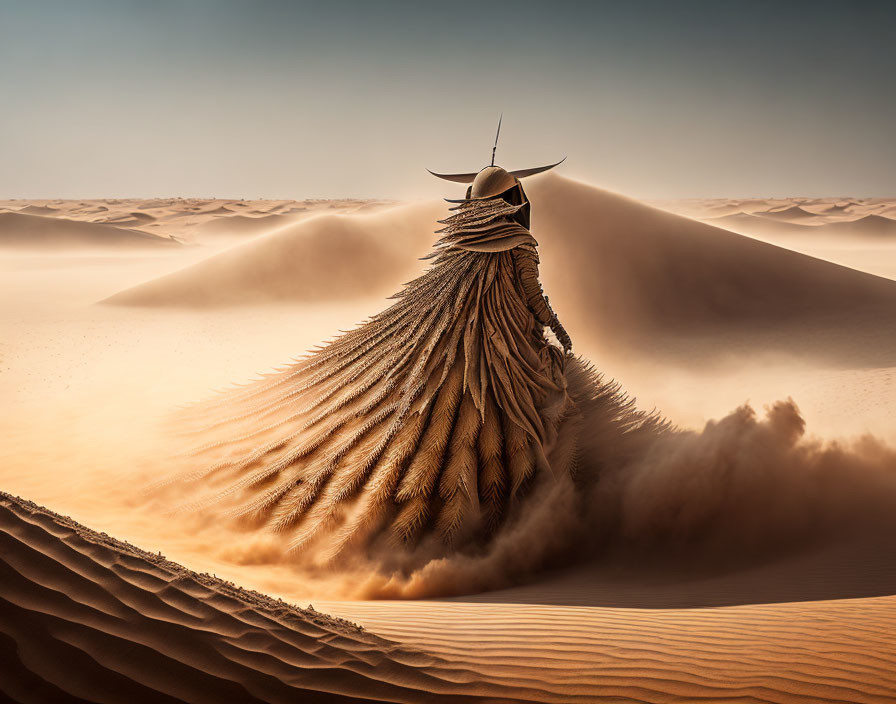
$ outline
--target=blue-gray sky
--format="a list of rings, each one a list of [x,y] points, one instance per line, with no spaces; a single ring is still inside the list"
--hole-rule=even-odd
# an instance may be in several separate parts
[[[896,191],[896,2],[759,0],[580,2],[551,1],[351,2],[164,0],[0,0],[0,198],[198,195],[224,197],[413,197],[443,194],[446,188],[422,170],[475,170],[487,163],[498,113],[505,112],[498,163],[512,169],[568,157],[563,173],[636,196],[651,198],[784,195],[894,195]]]

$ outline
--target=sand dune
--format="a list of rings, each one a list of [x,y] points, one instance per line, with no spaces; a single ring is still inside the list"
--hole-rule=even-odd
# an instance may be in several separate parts
[[[219,206],[219,207],[205,211],[204,210],[204,214],[209,215],[232,215],[234,211],[229,208],[225,206]]]
[[[765,217],[778,220],[791,221],[802,221],[815,218],[816,214],[809,211],[799,206],[791,206],[786,208],[772,209],[762,214]]]
[[[831,222],[852,220],[873,214],[886,216],[894,211],[894,202],[892,198],[786,198],[782,199],[689,199],[673,201],[656,201],[656,205],[663,209],[697,219],[704,220],[732,215],[743,214],[762,216],[772,220],[796,222],[806,225],[814,225]]]
[[[395,702],[520,701],[511,684],[488,684],[466,668],[369,634],[351,623],[308,609],[301,609],[210,576],[197,574],[155,555],[97,533],[28,502],[0,492],[0,571],[3,587],[0,604],[0,693],[22,703],[43,702],[311,702],[387,701]]]
[[[854,243],[858,240],[865,239],[896,238],[896,220],[878,215],[868,215],[851,220],[831,222],[822,222],[815,224],[776,221],[763,214],[753,214],[739,213],[722,217],[706,219],[707,223],[737,232],[754,236],[787,238],[789,237],[842,239],[843,244]],[[785,243],[786,238],[779,241]]]
[[[117,305],[182,306],[224,306],[274,301],[318,301],[389,295],[400,282],[421,269],[416,258],[425,253],[437,207],[428,204],[421,206],[407,206],[381,213],[363,216],[321,215],[228,250],[186,269],[117,294],[106,301]]]
[[[699,341],[699,335],[712,334],[716,345],[736,347],[751,339],[750,348],[760,347],[758,335],[773,348],[803,352],[818,344],[841,347],[837,354],[855,354],[855,340],[846,349],[833,338],[867,333],[867,318],[890,319],[896,299],[896,283],[825,262],[668,213],[583,184],[557,177],[543,179],[531,188],[535,231],[542,244],[544,281],[561,315],[570,310],[574,329],[584,330],[595,325],[604,333],[634,336],[646,343],[656,343],[660,335],[671,345],[677,336],[691,336]]]
[[[198,225],[195,229],[195,238],[200,242],[210,237],[245,237],[255,235],[278,228],[293,222],[293,218],[280,214],[275,214],[255,216],[236,215],[232,214],[226,217],[211,219]]]
[[[31,204],[19,209],[19,212],[23,214],[36,215],[54,215],[58,213],[60,209],[46,206],[42,206]]]
[[[119,226],[125,227],[129,227],[145,225],[155,222],[155,217],[146,213],[137,211],[115,216],[113,217],[96,219],[94,222]]]
[[[868,215],[854,220],[829,223],[818,226],[815,230],[830,236],[863,237],[876,238],[892,238],[896,237],[896,219],[875,215]]]
[[[271,231],[312,214],[324,212],[329,213],[368,212],[386,205],[385,201],[343,199],[294,201],[239,200],[198,198],[157,198],[148,200],[136,199],[111,199],[80,201],[48,200],[27,201],[0,200],[0,210],[53,217],[61,222],[76,221],[111,225],[188,242],[208,243],[218,245],[228,238],[244,238]]]
[[[71,248],[69,249],[124,248],[179,247],[180,243],[174,240],[139,231],[102,224],[82,222],[57,218],[17,213],[0,213],[0,246],[24,249]]]

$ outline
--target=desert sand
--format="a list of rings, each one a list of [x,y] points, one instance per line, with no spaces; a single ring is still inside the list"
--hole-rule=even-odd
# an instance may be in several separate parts
[[[3,545],[3,592],[0,596],[3,692],[18,701],[68,701],[213,702],[280,702],[421,701],[476,701],[495,697],[514,702],[513,688],[476,681],[475,675],[434,657],[371,634],[352,623],[249,591],[208,574],[198,574],[168,560],[94,531],[37,505],[0,493],[0,539]]]
[[[436,601],[359,601],[368,585],[294,571],[274,540],[198,523],[145,499],[145,489],[160,472],[166,448],[154,429],[158,415],[286,361],[386,306],[383,298],[422,269],[444,202],[412,203],[190,200],[0,202],[2,213],[122,231],[184,242],[137,251],[122,247],[6,248],[0,255],[0,318],[7,333],[0,340],[0,429],[7,440],[0,452],[0,487],[201,572],[295,603],[307,603],[366,627],[364,634],[336,629],[326,648],[317,648],[304,611],[284,619],[231,594],[228,584],[203,577],[195,589],[174,583],[181,569],[103,539],[30,505],[4,498],[2,535],[16,573],[16,609],[30,609],[37,652],[48,652],[47,634],[102,663],[135,636],[113,618],[152,619],[154,643],[141,643],[148,661],[192,668],[188,682],[216,682],[189,692],[197,698],[238,683],[260,700],[276,701],[301,689],[352,695],[352,682],[365,682],[367,699],[432,702],[433,694],[527,701],[893,701],[895,644],[889,632],[896,596],[895,562],[885,516],[892,510],[896,400],[896,271],[885,260],[886,236],[848,229],[865,218],[896,218],[894,201],[851,198],[642,203],[586,184],[551,175],[532,181],[533,231],[541,243],[542,281],[580,353],[650,407],[692,434],[680,461],[645,467],[623,498],[638,507],[625,525],[627,539],[649,539],[649,520],[679,542],[641,545],[633,560],[609,559],[530,577],[503,590]],[[802,242],[803,232],[738,232],[725,218],[762,215],[777,228],[843,226]],[[160,674],[136,674],[117,661],[117,698],[172,684]],[[199,675],[194,655],[171,651],[170,627],[212,658]],[[9,661],[57,687],[44,660],[21,653]],[[762,406],[789,397],[798,404],[767,418]],[[703,485],[721,498],[714,504],[687,504]],[[269,654],[265,658],[236,649],[233,638]],[[196,613],[226,626],[202,631]],[[748,402],[758,410],[757,419],[731,410]],[[772,549],[789,528],[787,549]],[[168,695],[190,700],[184,689]]]
[[[26,501],[0,494],[0,539],[3,543],[3,616],[5,693],[18,701],[219,701],[473,701],[532,702],[716,700],[736,696],[745,701],[884,702],[896,686],[896,650],[887,625],[894,616],[894,599],[860,599],[701,609],[591,607],[542,603],[563,592],[552,582],[450,602],[324,602],[325,609],[365,623],[367,629],[309,608],[301,609],[207,574],[199,574]],[[578,575],[571,581],[581,587],[590,576],[622,593],[610,575]],[[810,633],[813,646],[801,645]]]

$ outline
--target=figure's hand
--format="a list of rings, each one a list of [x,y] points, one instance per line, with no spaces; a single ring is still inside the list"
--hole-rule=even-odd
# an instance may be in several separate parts
[[[565,329],[555,315],[551,325],[552,330],[566,353],[571,353],[572,349],[572,342],[570,337]]]
[[[561,335],[557,337],[566,353],[569,354],[572,352],[572,343],[570,338],[564,329]]]

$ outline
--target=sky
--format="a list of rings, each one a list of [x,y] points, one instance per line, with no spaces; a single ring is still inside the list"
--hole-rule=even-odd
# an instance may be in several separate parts
[[[0,0],[0,198],[75,198],[184,196],[266,198],[364,197],[410,198],[458,195],[424,171],[475,171],[488,163],[498,115],[505,115],[496,163],[514,170],[568,158],[560,173],[640,198],[896,195],[896,2],[764,0],[569,2],[562,0],[407,2],[168,0]]]

